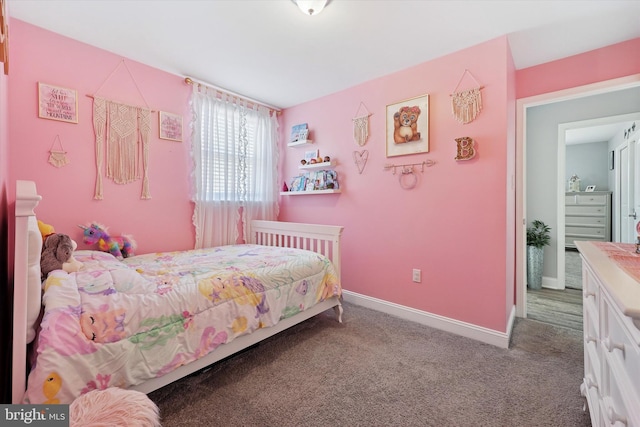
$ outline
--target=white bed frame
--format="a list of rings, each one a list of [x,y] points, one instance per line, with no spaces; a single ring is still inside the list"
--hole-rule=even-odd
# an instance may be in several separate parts
[[[20,403],[26,389],[27,365],[27,345],[33,340],[41,307],[40,265],[39,265],[42,242],[34,210],[42,198],[37,193],[35,183],[31,181],[17,181],[16,186],[15,225],[15,260],[14,283],[13,338],[12,382],[12,403]],[[262,245],[298,248],[310,250],[323,254],[331,260],[340,278],[340,239],[344,227],[335,226],[254,220],[252,223],[251,242]],[[342,321],[342,309],[340,298],[332,297],[294,316],[282,320],[272,327],[260,329],[249,335],[242,336],[227,344],[223,344],[205,357],[182,366],[162,377],[152,379],[131,388],[147,393],[162,387],[212,364],[316,315],[330,308],[334,308],[339,321]]]

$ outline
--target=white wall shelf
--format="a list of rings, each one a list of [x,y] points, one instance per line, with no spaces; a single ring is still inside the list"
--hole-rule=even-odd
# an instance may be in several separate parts
[[[305,146],[313,144],[313,142],[314,141],[306,139],[308,140],[301,140],[293,142],[288,143],[287,145],[288,147],[292,147]]]
[[[315,163],[311,164],[300,165],[298,169],[305,170],[309,170],[324,169],[335,166],[336,164],[336,160],[332,160],[328,162]]]
[[[341,189],[329,189],[327,190],[322,190],[300,191],[292,191],[280,192],[280,195],[292,196],[303,195],[309,195],[330,194],[334,194],[341,193]]]

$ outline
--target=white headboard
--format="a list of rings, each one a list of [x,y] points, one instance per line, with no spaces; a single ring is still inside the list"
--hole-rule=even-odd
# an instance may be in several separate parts
[[[14,299],[13,316],[12,403],[20,403],[25,390],[26,380],[27,344],[34,340],[36,324],[41,308],[41,283],[40,260],[42,244],[42,237],[39,230],[34,210],[42,198],[37,193],[35,183],[31,181],[25,181],[17,180],[16,185],[15,227]]]

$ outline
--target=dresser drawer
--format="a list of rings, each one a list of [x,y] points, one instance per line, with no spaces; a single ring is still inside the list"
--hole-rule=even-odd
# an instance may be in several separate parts
[[[594,226],[595,227],[575,226],[567,226],[565,230],[566,235],[585,237],[604,238],[606,233],[604,227],[600,227]]]
[[[566,205],[575,204],[577,203],[576,199],[576,195],[565,195],[565,203]]]
[[[605,205],[607,200],[607,195],[588,195],[580,194],[576,196],[576,203],[580,205]]]
[[[600,398],[597,386],[590,377],[585,377],[581,386],[581,393],[586,398],[589,409],[592,426],[600,426],[604,425],[603,412],[602,402]]]
[[[582,275],[583,281],[583,309],[585,317],[585,321],[592,323],[593,331],[599,340],[599,316],[600,286],[597,280],[586,263],[583,261]]]
[[[632,388],[636,396],[640,396],[640,339],[634,335],[633,331],[629,329],[627,324],[628,318],[620,316],[619,312],[614,311],[613,303],[609,299],[607,295],[603,294],[600,301],[601,341],[601,350],[609,362],[611,369],[616,377],[616,381],[622,384],[627,383],[630,388]]]
[[[638,426],[640,419],[639,408],[637,404],[639,397],[633,390],[629,389],[631,379],[619,380],[615,367],[609,363],[610,358],[606,357],[602,364],[604,381],[600,386],[600,418],[604,418],[607,422],[603,425],[620,426]]]
[[[574,247],[575,247],[575,241],[608,241],[604,238],[602,237],[590,236],[592,237],[586,236],[565,236],[565,246]]]
[[[606,224],[606,218],[603,216],[566,216],[566,227],[573,226],[580,226],[584,225],[599,226],[604,227]]]
[[[601,216],[605,216],[607,211],[605,206],[569,205],[565,206],[565,215],[570,216],[576,215],[578,216],[582,215]]]

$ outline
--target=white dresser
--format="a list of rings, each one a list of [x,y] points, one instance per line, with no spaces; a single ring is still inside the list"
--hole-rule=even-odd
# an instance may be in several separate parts
[[[640,427],[640,283],[631,277],[602,251],[591,242],[576,242],[583,260],[583,285],[584,377],[581,390],[587,401],[593,426],[631,426]],[[634,245],[626,245],[630,248],[628,253],[634,254]]]
[[[576,248],[574,241],[579,241],[583,240],[592,241],[611,241],[611,192],[601,191],[597,192],[569,192],[565,193],[565,247]]]

